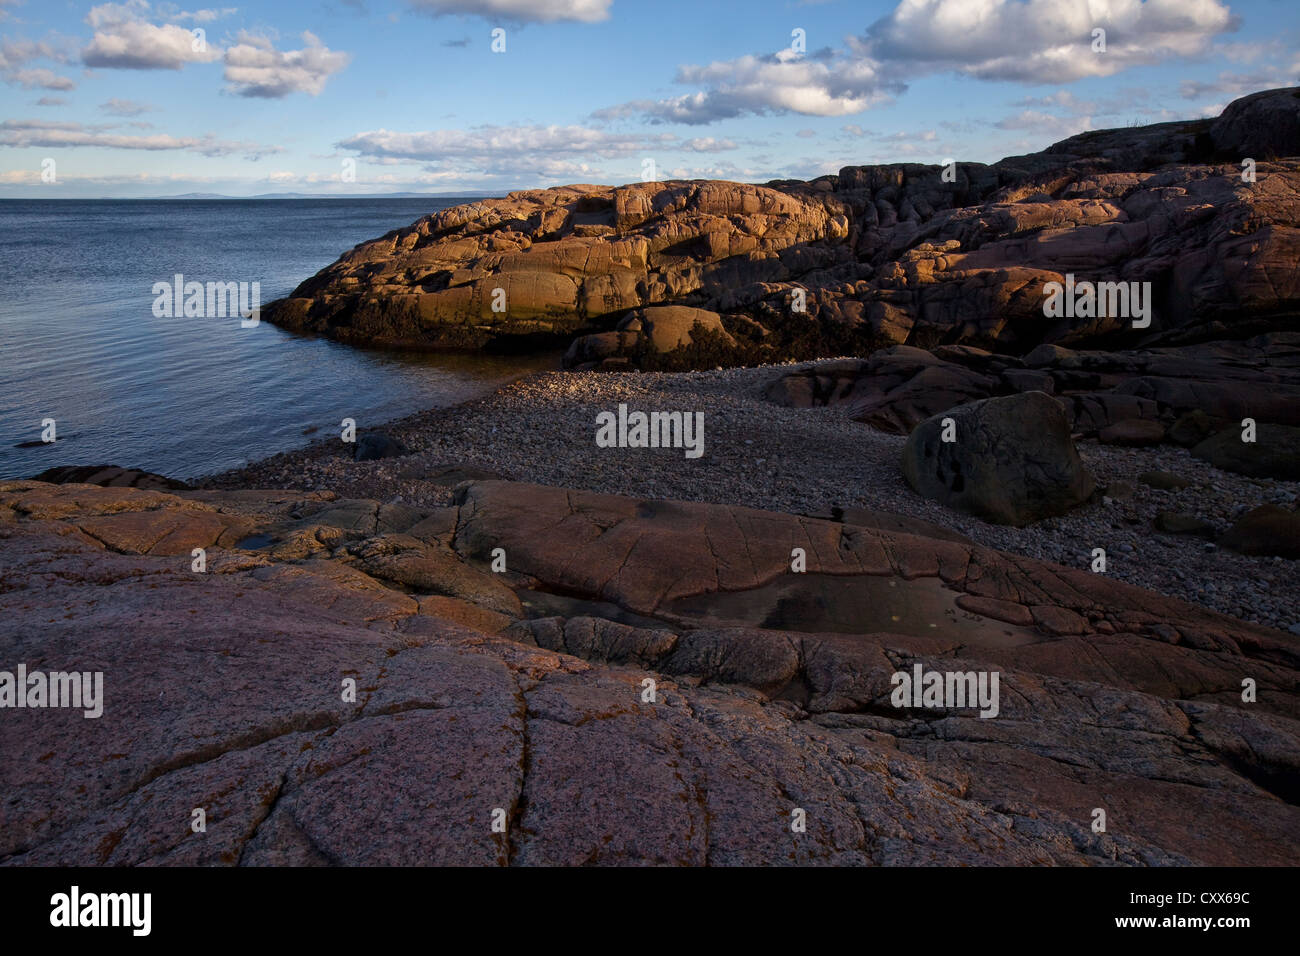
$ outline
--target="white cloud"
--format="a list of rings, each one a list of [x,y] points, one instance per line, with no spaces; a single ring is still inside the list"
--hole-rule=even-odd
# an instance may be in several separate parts
[[[81,57],[86,66],[125,69],[180,69],[184,64],[210,62],[219,58],[221,52],[212,45],[199,41],[191,31],[173,24],[156,25],[144,19],[149,12],[149,4],[144,0],[130,0],[123,4],[110,3],[92,7],[85,20],[94,32],[91,42],[82,50]]]
[[[1039,107],[1061,111],[1076,115],[1090,114],[1096,112],[1099,106],[1094,102],[1081,100],[1072,93],[1066,90],[1060,90],[1055,93],[1040,97],[1028,97],[1018,101],[1016,105],[1030,108]]]
[[[676,138],[670,135],[648,138],[638,136],[609,134],[602,131],[578,126],[486,126],[470,130],[443,130],[403,133],[383,129],[359,133],[338,143],[338,147],[369,156],[440,163],[445,161],[466,159],[490,162],[492,158],[591,154],[606,157],[632,154],[654,147],[669,148]]]
[[[1300,71],[1300,57],[1288,70],[1269,68],[1251,73],[1239,73],[1221,72],[1215,79],[1208,81],[1185,80],[1180,86],[1180,95],[1186,99],[1198,99],[1205,96],[1226,96],[1233,97],[1245,93],[1294,85],[1294,78]]]
[[[331,75],[343,69],[351,60],[349,53],[327,49],[313,33],[303,32],[304,49],[294,51],[277,51],[266,37],[241,33],[239,43],[226,50],[224,78],[231,84],[231,90],[242,97],[281,98],[297,91],[318,95]]]
[[[883,81],[874,62],[865,57],[835,56],[813,59],[800,56],[787,49],[768,56],[748,55],[703,66],[681,67],[675,82],[704,87],[701,91],[659,101],[639,100],[595,112],[594,116],[602,121],[637,114],[654,123],[704,124],[749,113],[792,112],[805,115],[832,116],[855,114],[886,100],[903,88],[900,84]]]
[[[65,57],[62,51],[49,43],[22,39],[12,40],[5,38],[0,44],[0,78],[7,83],[29,89],[37,88],[64,91],[75,89],[76,82],[47,68],[21,68],[32,60],[45,59],[63,62]]]
[[[62,62],[65,58],[62,52],[50,43],[34,41],[24,39],[12,40],[6,37],[0,44],[0,70],[15,68],[34,59],[49,59]]]
[[[5,74],[6,81],[21,86],[26,89],[38,88],[62,91],[69,91],[76,88],[76,83],[71,79],[61,76],[46,68],[33,68],[35,69],[15,70]]]
[[[192,11],[177,10],[170,2],[157,5],[157,12],[170,22],[181,22],[208,23],[224,17],[232,15],[237,12],[237,8],[209,8]]]
[[[738,149],[737,143],[729,139],[716,139],[712,137],[702,137],[687,140],[680,144],[680,148],[693,152],[714,152]]]
[[[110,98],[107,102],[100,104],[100,108],[106,112],[119,116],[135,116],[147,112],[153,111],[157,108],[147,104],[126,99]]]
[[[336,144],[338,148],[359,154],[368,166],[420,164],[425,174],[444,182],[507,185],[517,189],[521,184],[628,181],[641,178],[643,159],[654,158],[661,172],[669,167],[675,154],[700,154],[717,153],[740,148],[733,140],[709,138],[684,139],[669,133],[646,135],[617,134],[582,126],[485,126],[466,130],[452,129],[412,132],[401,132],[382,129],[359,133]]]
[[[891,14],[874,23],[854,47],[877,60],[895,63],[910,73],[950,70],[983,79],[1043,83],[1066,82],[1092,76],[1107,76],[1136,65],[1154,63],[1174,56],[1193,56],[1207,51],[1214,37],[1237,27],[1228,7],[1219,0],[938,0],[903,0]],[[1106,30],[1106,52],[1092,52],[1094,28]]]
[[[453,14],[477,15],[487,19],[500,19],[519,22],[552,22],[559,21],[598,22],[608,19],[612,0],[411,0],[412,6],[418,10],[436,15]]]
[[[107,127],[76,123],[33,120],[6,120],[0,123],[0,146],[64,148],[69,147],[99,147],[117,149],[156,151],[179,150],[194,152],[207,156],[226,156],[240,153],[251,160],[283,151],[281,147],[269,147],[245,141],[218,140],[210,134],[202,137],[176,137],[166,134],[145,136],[127,135],[107,132]]]
[[[1236,29],[1238,23],[1222,0],[901,0],[892,12],[871,25],[864,36],[848,39],[844,48],[802,56],[788,49],[766,56],[749,55],[707,65],[680,68],[675,81],[697,87],[696,91],[665,99],[632,101],[597,111],[593,116],[603,121],[638,115],[650,123],[703,124],[747,114],[780,112],[819,116],[841,116],[859,113],[903,91],[910,77],[952,71],[983,79],[1040,83],[1057,83],[1117,73],[1130,67],[1209,52],[1217,35]],[[1106,30],[1106,52],[1093,52],[1095,28]]]
[[[1025,110],[1019,113],[1004,119],[995,124],[997,128],[1005,130],[1029,130],[1043,133],[1055,140],[1064,139],[1082,132],[1093,129],[1091,116],[1072,116],[1064,117],[1033,110]]]

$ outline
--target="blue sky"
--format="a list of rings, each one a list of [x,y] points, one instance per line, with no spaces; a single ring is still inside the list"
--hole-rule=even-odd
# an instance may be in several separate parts
[[[704,3],[699,0],[288,0],[206,7],[137,1],[103,4],[42,0],[0,0],[0,197],[158,196],[197,192],[248,195],[263,193],[490,192],[576,182],[619,183],[654,178],[723,178],[750,181],[817,176],[856,163],[986,161],[1037,149],[1082,130],[1214,115],[1239,94],[1300,82],[1300,4],[1290,0],[790,0]],[[504,51],[493,51],[493,30],[503,31]],[[1105,29],[1106,50],[1096,50],[1095,29]]]

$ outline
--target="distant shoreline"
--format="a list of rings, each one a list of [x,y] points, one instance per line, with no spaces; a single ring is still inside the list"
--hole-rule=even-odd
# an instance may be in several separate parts
[[[262,194],[251,196],[206,195],[148,196],[134,197],[16,196],[0,197],[0,202],[21,202],[44,201],[74,202],[191,201],[199,202],[214,201],[244,201],[359,200],[430,199],[437,200],[460,199],[473,201],[497,197],[499,194],[429,194],[398,193],[394,194]]]

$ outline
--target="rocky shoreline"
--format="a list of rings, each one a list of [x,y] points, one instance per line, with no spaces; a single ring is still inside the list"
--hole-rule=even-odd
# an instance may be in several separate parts
[[[1300,632],[1300,588],[1294,561],[1241,555],[1194,536],[1158,533],[1152,526],[1160,511],[1192,512],[1223,532],[1247,510],[1269,503],[1295,508],[1300,483],[1235,475],[1215,468],[1177,447],[1129,448],[1080,441],[1079,454],[1106,491],[1095,503],[1020,529],[992,524],[954,512],[913,492],[898,467],[904,439],[853,421],[847,407],[782,408],[764,397],[774,381],[793,373],[836,367],[836,359],[757,368],[685,373],[539,373],[507,386],[489,397],[450,408],[431,410],[378,426],[412,450],[410,456],[354,462],[351,447],[335,437],[200,482],[202,487],[329,489],[342,495],[424,507],[447,505],[460,481],[490,477],[644,498],[746,505],[788,513],[829,517],[835,509],[864,509],[896,514],[942,526],[986,546],[1071,567],[1087,568],[1093,547],[1105,546],[1111,557],[1107,575],[1246,620]],[[705,454],[693,461],[675,449],[598,449],[594,442],[597,414],[622,404],[643,409],[705,411]],[[1186,488],[1156,489],[1140,481],[1147,472],[1169,473],[1190,483]]]
[[[900,529],[886,516],[850,509],[840,522],[720,505],[642,499],[479,479],[459,486],[447,507],[429,508],[315,491],[169,490],[21,481],[0,483],[0,588],[6,651],[33,670],[103,672],[103,710],[91,729],[80,711],[20,708],[1,721],[0,865],[577,865],[581,864],[774,865],[1295,865],[1299,828],[1296,639],[1102,576],[990,550],[917,522]],[[998,675],[1000,694],[990,707],[896,699],[894,674]],[[806,551],[807,567],[791,574],[792,544]],[[206,810],[206,831],[190,829],[195,807]]]
[[[349,429],[344,392],[336,434],[190,486],[126,468],[72,467],[0,484],[0,637],[23,667],[102,672],[108,696],[90,734],[80,713],[20,709],[0,723],[0,864],[390,865],[399,864],[1296,865],[1300,855],[1300,311],[1300,89],[1245,96],[1217,119],[1084,134],[1032,156],[964,166],[953,183],[932,167],[852,167],[808,183],[678,183],[538,190],[454,208],[356,248],[267,310],[270,320],[342,340],[435,348],[570,343],[567,371],[529,374],[476,401]],[[1149,289],[1139,317],[1078,311],[1053,320],[1040,293],[1074,273]],[[897,694],[899,679],[924,683],[995,690],[993,699]],[[1258,185],[1235,178],[1243,149],[1258,151]],[[209,831],[188,830],[194,808],[206,808]]]

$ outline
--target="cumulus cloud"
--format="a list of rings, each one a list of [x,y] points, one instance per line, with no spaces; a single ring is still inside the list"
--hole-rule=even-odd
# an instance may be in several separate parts
[[[1043,83],[1066,82],[1092,76],[1107,76],[1136,65],[1158,62],[1172,56],[1191,56],[1206,52],[1215,36],[1236,29],[1237,24],[1228,7],[1219,0],[1010,0],[903,0],[892,13],[873,24],[854,48],[876,60],[897,64],[910,72],[954,71],[982,79]],[[1106,52],[1094,52],[1092,31],[1098,27],[1106,31]]]
[[[415,9],[436,15],[454,14],[471,15],[520,22],[554,22],[558,21],[599,22],[608,18],[612,0],[410,0]]]
[[[0,123],[0,146],[23,147],[98,147],[118,149],[156,151],[183,150],[213,157],[241,154],[252,160],[283,151],[281,147],[263,146],[252,142],[220,140],[210,134],[202,137],[177,137],[166,134],[142,136],[108,132],[109,127],[67,122],[53,122],[37,120],[6,120]]]
[[[680,67],[675,82],[697,89],[667,99],[631,101],[595,112],[594,118],[605,121],[637,115],[651,123],[703,124],[743,115],[776,112],[818,116],[841,116],[859,113],[904,91],[909,78],[952,71],[976,78],[1038,84],[1068,82],[1088,77],[1111,75],[1134,66],[1210,52],[1215,37],[1236,29],[1238,24],[1222,0],[901,0],[891,13],[873,23],[862,36],[849,38],[841,50],[823,49],[804,57],[789,49],[766,56],[750,55],[702,66]],[[1094,29],[1105,30],[1105,52],[1094,52]]]
[[[675,82],[704,87],[701,91],[663,100],[639,100],[595,112],[594,117],[602,121],[640,114],[651,123],[705,124],[750,113],[789,112],[820,116],[837,116],[857,113],[886,100],[903,88],[900,84],[883,80],[874,62],[864,57],[805,58],[788,49],[766,56],[748,55],[703,66],[689,66],[679,69]]]
[[[22,39],[12,40],[6,37],[0,44],[0,70],[13,68],[36,59],[49,59],[61,62],[65,59],[63,52],[55,46],[47,42]]]
[[[76,83],[71,79],[61,76],[46,68],[35,68],[33,69],[15,70],[5,74],[5,79],[9,82],[20,86],[27,90],[37,88],[61,91],[69,91],[76,88]]]
[[[123,4],[110,3],[92,7],[85,21],[94,31],[91,42],[82,50],[81,57],[86,66],[123,69],[165,69],[178,70],[187,63],[211,62],[219,58],[220,52],[214,47],[202,42],[189,30],[171,23],[155,24],[145,19],[150,9],[147,0],[130,0]]]
[[[313,33],[303,32],[304,49],[290,51],[277,51],[266,37],[245,33],[240,33],[240,42],[226,50],[224,78],[230,83],[230,89],[239,96],[264,98],[281,98],[297,91],[317,95],[322,91],[328,78],[345,67],[351,60],[349,53],[327,49]]]
[[[12,40],[5,38],[0,44],[0,78],[12,85],[18,85],[25,89],[39,88],[60,91],[74,90],[77,84],[69,78],[62,76],[47,68],[40,67],[24,68],[25,64],[37,59],[48,59],[61,62],[65,59],[63,52],[49,43],[22,39]]]

